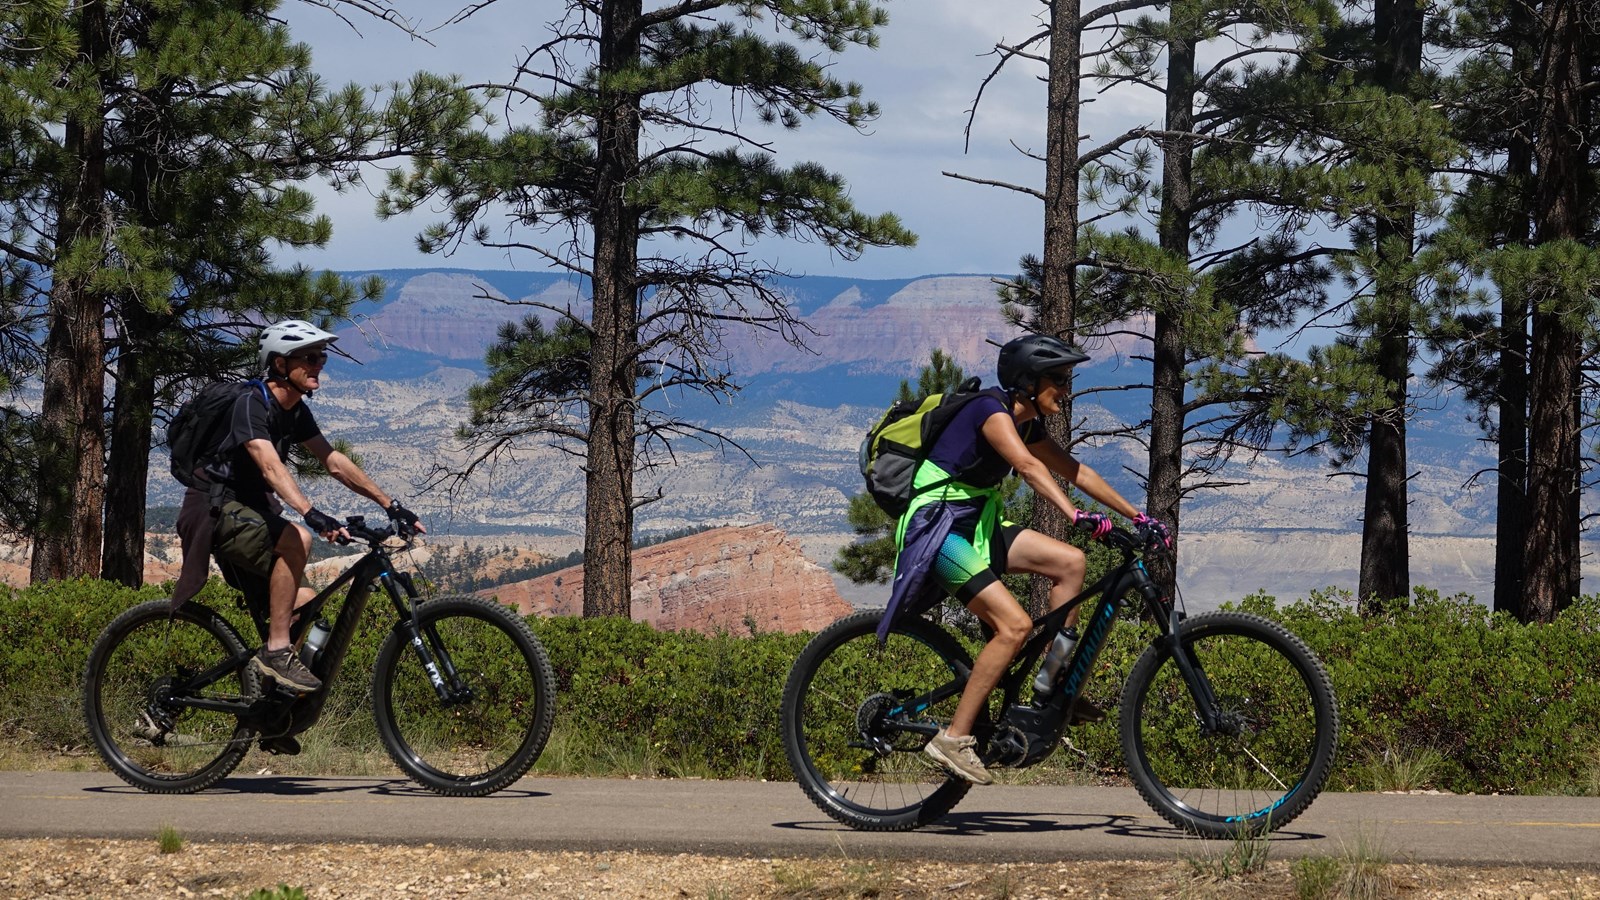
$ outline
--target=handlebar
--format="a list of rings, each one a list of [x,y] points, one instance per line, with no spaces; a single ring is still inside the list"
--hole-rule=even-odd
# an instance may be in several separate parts
[[[1114,526],[1100,541],[1107,545],[1131,555],[1141,553],[1147,556],[1164,556],[1170,554],[1170,549],[1156,542],[1146,542],[1137,534],[1119,526]]]
[[[375,547],[391,537],[399,536],[402,540],[409,541],[418,533],[415,528],[401,522],[391,521],[384,525],[374,526],[367,525],[365,515],[352,515],[345,518],[344,528],[351,538],[340,537],[336,539],[339,544],[351,544],[353,539],[360,539]]]

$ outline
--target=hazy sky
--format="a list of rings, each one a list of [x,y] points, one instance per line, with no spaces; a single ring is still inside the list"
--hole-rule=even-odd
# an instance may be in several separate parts
[[[1038,29],[1038,0],[901,0],[885,3],[891,18],[877,50],[851,48],[835,60],[837,77],[862,83],[868,97],[880,103],[883,115],[862,134],[825,118],[807,121],[799,130],[773,134],[779,164],[816,161],[847,178],[856,207],[867,212],[894,211],[921,239],[914,249],[871,249],[856,263],[841,262],[820,248],[784,240],[762,244],[761,257],[797,273],[893,278],[935,273],[1011,273],[1021,253],[1039,251],[1042,230],[1040,201],[1028,195],[945,177],[943,171],[1043,188],[1042,167],[1012,146],[1043,153],[1044,88],[1039,63],[1016,62],[985,92],[969,149],[964,131],[977,89],[995,64],[994,42],[1019,40]],[[428,32],[432,47],[374,19],[352,18],[359,34],[326,10],[292,0],[279,9],[289,19],[294,37],[311,45],[317,70],[332,84],[382,84],[420,70],[460,74],[469,81],[505,81],[526,49],[549,38],[548,23],[564,6],[555,0],[502,0],[467,21]],[[431,266],[544,269],[537,259],[465,247],[449,259],[417,253],[413,236],[432,217],[416,214],[381,224],[374,218],[372,196],[359,188],[340,196],[320,189],[319,208],[335,220],[334,238],[327,249],[288,257],[318,267],[338,270]],[[1130,93],[1096,100],[1085,109],[1092,144],[1139,123],[1160,124],[1159,99]],[[395,8],[431,29],[446,20],[457,4],[438,0],[396,0]],[[526,105],[512,114],[527,119],[533,112]],[[370,183],[381,186],[382,173],[373,173]]]

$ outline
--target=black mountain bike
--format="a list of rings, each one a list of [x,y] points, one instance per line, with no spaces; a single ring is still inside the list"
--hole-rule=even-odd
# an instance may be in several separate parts
[[[978,753],[988,767],[1028,767],[1044,759],[1058,746],[1102,646],[1127,597],[1137,596],[1160,629],[1127,676],[1121,695],[1120,737],[1127,770],[1140,794],[1164,819],[1194,834],[1216,838],[1259,834],[1283,826],[1305,810],[1318,794],[1332,766],[1338,735],[1338,711],[1327,670],[1303,642],[1274,622],[1242,612],[1214,612],[1188,618],[1163,595],[1144,567],[1138,537],[1116,528],[1103,541],[1122,552],[1122,563],[1072,601],[1034,620],[1037,632],[1019,651],[990,703],[974,728]],[[970,672],[972,659],[952,632],[920,615],[897,622],[882,645],[876,636],[881,609],[846,616],[821,632],[807,645],[791,669],[782,700],[781,723],[786,754],[804,792],[828,815],[859,830],[903,831],[934,822],[954,807],[971,786],[921,753],[928,740],[949,721]],[[1078,627],[1083,636],[1057,676],[1057,687],[1041,705],[1024,700],[1037,663],[1071,609],[1097,594],[1103,599]]]
[[[509,608],[482,597],[444,597],[421,602],[410,573],[395,570],[393,554],[409,550],[416,535],[409,528],[373,527],[355,515],[346,520],[347,533],[369,546],[350,568],[300,610],[290,634],[297,646],[339,588],[350,586],[324,644],[308,664],[324,684],[318,691],[299,696],[260,674],[251,661],[255,650],[220,613],[193,599],[175,610],[167,600],[145,603],[123,612],[101,633],[90,655],[84,678],[85,717],[96,748],[111,770],[131,785],[152,793],[189,793],[205,789],[232,772],[256,740],[271,751],[317,722],[374,587],[381,585],[398,619],[381,644],[372,676],[370,698],[378,736],[394,762],[421,785],[447,796],[483,796],[512,784],[534,764],[549,735],[553,718],[554,676],[545,651],[524,621]],[[260,635],[267,635],[265,581],[247,588],[246,603]]]

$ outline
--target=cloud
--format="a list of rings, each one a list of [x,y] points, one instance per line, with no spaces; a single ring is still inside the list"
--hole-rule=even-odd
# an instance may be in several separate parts
[[[1045,99],[1039,63],[1016,59],[985,91],[969,145],[965,131],[978,90],[995,65],[994,43],[1020,40],[1040,29],[1040,4],[974,3],[969,0],[917,0],[886,4],[891,20],[876,51],[852,47],[832,62],[836,77],[861,83],[866,95],[880,104],[883,114],[860,134],[830,121],[811,121],[795,131],[770,131],[781,164],[815,160],[847,178],[856,206],[868,212],[895,211],[922,239],[914,251],[869,251],[861,261],[845,266],[819,247],[774,241],[759,251],[793,270],[864,277],[900,277],[939,272],[1011,272],[1022,252],[1036,252],[1042,239],[1042,205],[1025,194],[963,182],[942,175],[945,171],[1037,188],[1043,185],[1042,166],[1015,148],[1043,154]],[[504,81],[515,63],[548,35],[547,25],[564,7],[554,0],[499,0],[465,22],[426,33],[431,45],[374,20],[355,19],[360,35],[325,10],[306,4],[287,4],[282,10],[294,36],[312,47],[316,67],[331,84],[375,85],[401,79],[418,70],[458,74],[470,81]],[[291,256],[314,266],[338,269],[439,265],[511,265],[503,252],[465,248],[451,261],[418,255],[412,237],[432,218],[420,214],[380,224],[373,216],[371,197],[359,191],[340,196],[319,190],[319,208],[333,216],[336,234],[328,249]],[[1088,104],[1085,116],[1097,138],[1105,139],[1135,123],[1133,116],[1160,117],[1159,100],[1119,99]],[[396,0],[396,9],[431,28],[455,5],[429,0]],[[519,264],[539,269],[534,259]]]

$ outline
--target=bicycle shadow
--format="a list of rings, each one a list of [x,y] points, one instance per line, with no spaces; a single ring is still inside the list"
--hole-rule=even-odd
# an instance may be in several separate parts
[[[227,778],[195,795],[208,797],[233,796],[320,797],[350,793],[371,794],[388,798],[442,799],[454,801],[402,778],[379,780],[369,779],[349,780],[316,776],[266,775]],[[512,786],[479,799],[531,799],[551,796],[548,792],[530,790]],[[143,791],[128,785],[110,785],[84,788],[89,793],[141,795]]]
[[[948,814],[936,822],[916,829],[917,834],[944,835],[957,837],[1002,834],[1027,834],[1068,833],[1082,831],[1103,831],[1114,832],[1119,822],[1132,822],[1134,817],[1115,815],[1067,816],[1075,821],[1067,821],[1062,817],[1043,814],[999,812],[967,812]],[[850,831],[849,827],[830,820],[775,822],[774,827],[802,831]]]
[[[1138,816],[1121,814],[1023,813],[992,811],[948,813],[938,821],[915,830],[918,834],[972,837],[991,835],[1062,834],[1097,832],[1116,837],[1186,843],[1233,843],[1231,839],[1204,839],[1171,825],[1141,824]],[[831,820],[815,820],[774,823],[774,827],[803,831],[850,831],[848,827]],[[1280,830],[1272,833],[1268,839],[1274,842],[1296,842],[1324,840],[1328,835],[1313,832]]]

